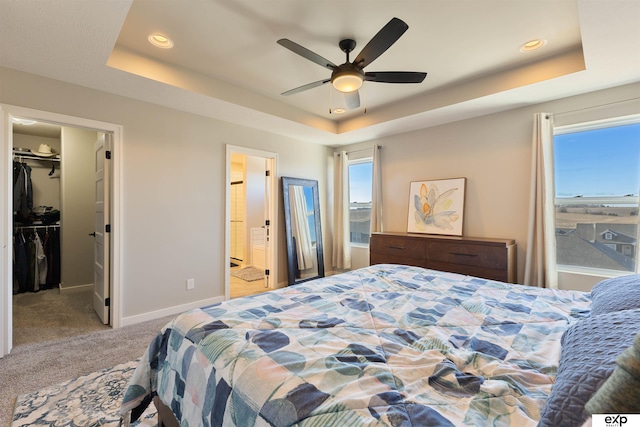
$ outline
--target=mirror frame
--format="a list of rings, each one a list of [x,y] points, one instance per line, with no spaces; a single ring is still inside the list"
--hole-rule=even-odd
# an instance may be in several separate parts
[[[288,284],[293,285],[324,277],[324,265],[322,239],[321,223],[319,199],[318,184],[317,180],[306,179],[287,177],[281,177],[282,185],[285,219],[286,244],[287,252],[288,276]],[[296,259],[292,233],[291,220],[290,193],[288,188],[292,185],[296,185],[312,188],[315,225],[317,265],[318,267],[317,275],[300,279],[296,279]]]

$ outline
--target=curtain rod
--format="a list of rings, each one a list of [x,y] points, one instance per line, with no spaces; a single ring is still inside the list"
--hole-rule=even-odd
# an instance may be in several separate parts
[[[347,155],[355,153],[363,152],[364,151],[368,151],[374,148],[380,149],[383,147],[380,145],[375,145],[370,147],[352,151],[346,151]]]
[[[619,104],[636,100],[640,100],[640,97],[633,97],[635,98],[625,99],[627,100],[616,101],[604,104],[586,107],[578,109],[572,110],[556,113],[552,113],[552,115],[557,116],[583,111],[593,109]],[[547,119],[551,116],[547,115],[546,117]]]

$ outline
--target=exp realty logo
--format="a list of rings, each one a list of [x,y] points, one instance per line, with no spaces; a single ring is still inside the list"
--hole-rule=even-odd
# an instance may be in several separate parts
[[[619,414],[617,415],[607,415],[604,417],[605,425],[607,427],[621,427],[626,425],[628,421],[628,419],[625,415],[621,415]]]
[[[627,413],[623,414],[592,414],[592,427],[640,427],[640,414],[630,414]]]

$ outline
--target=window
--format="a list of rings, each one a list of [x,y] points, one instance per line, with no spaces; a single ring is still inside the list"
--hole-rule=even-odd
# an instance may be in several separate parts
[[[370,238],[370,231],[372,200],[372,159],[370,158],[349,161],[349,198],[350,204],[349,208],[350,226],[350,242],[353,244],[361,244],[368,245]]]
[[[585,270],[596,270],[604,276],[618,275],[638,271],[638,212],[640,185],[640,115],[629,118],[555,128],[554,151],[556,232],[556,249],[558,269],[568,271]]]

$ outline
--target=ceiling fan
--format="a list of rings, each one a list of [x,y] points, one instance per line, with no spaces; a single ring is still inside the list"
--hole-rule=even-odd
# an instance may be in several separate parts
[[[395,71],[373,72],[365,72],[364,68],[369,65],[397,41],[404,33],[408,29],[408,25],[403,21],[394,17],[377,33],[361,51],[353,62],[349,62],[349,55],[357,45],[353,39],[344,39],[339,42],[340,49],[346,54],[346,62],[340,65],[336,65],[330,61],[302,46],[288,39],[281,39],[276,42],[299,55],[333,71],[330,78],[317,81],[283,92],[282,95],[287,96],[302,92],[325,84],[329,82],[339,91],[344,93],[347,107],[351,109],[360,107],[360,98],[358,90],[362,85],[364,81],[369,81],[383,83],[421,83],[428,74],[423,72]]]

